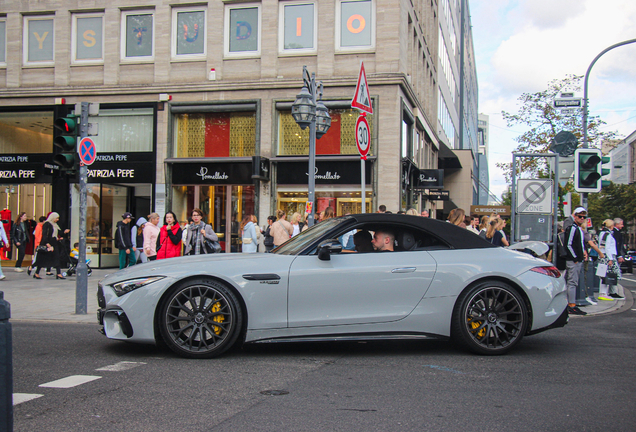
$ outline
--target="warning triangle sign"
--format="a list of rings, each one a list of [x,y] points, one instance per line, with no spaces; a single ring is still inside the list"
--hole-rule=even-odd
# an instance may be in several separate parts
[[[361,62],[361,65],[355,93],[351,103],[352,108],[356,108],[366,112],[373,115],[373,110],[371,104],[371,98],[369,92],[367,80],[363,62]]]

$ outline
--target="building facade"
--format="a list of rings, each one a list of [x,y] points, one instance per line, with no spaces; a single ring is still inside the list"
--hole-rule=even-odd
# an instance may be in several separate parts
[[[35,217],[53,210],[77,233],[76,181],[60,174],[47,163],[59,151],[53,144],[55,118],[72,113],[77,102],[99,103],[99,113],[89,121],[98,124],[97,161],[89,167],[88,232],[89,253],[99,267],[115,265],[116,253],[112,238],[114,227],[126,210],[138,217],[173,210],[183,222],[194,208],[200,208],[219,235],[225,252],[239,251],[238,225],[245,214],[255,214],[262,226],[278,207],[290,213],[304,211],[307,198],[308,130],[301,130],[291,117],[291,106],[302,85],[302,70],[305,65],[323,84],[322,100],[330,111],[332,125],[316,145],[316,212],[332,205],[338,215],[375,210],[381,203],[393,211],[409,208],[440,210],[443,202],[425,200],[419,173],[461,165],[450,144],[439,144],[439,80],[438,41],[440,25],[438,2],[363,0],[287,1],[167,1],[7,0],[0,6],[0,165],[0,170],[25,168],[4,180],[7,207]],[[362,61],[365,68],[373,114],[367,116],[371,131],[371,149],[365,165],[366,197],[361,197],[361,164],[354,133],[358,112],[350,107]]]

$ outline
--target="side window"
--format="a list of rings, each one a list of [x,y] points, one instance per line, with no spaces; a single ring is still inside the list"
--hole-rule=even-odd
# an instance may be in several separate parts
[[[280,2],[279,31],[279,52],[282,54],[302,54],[315,53],[317,50],[317,40],[315,3],[306,1]]]
[[[256,57],[260,56],[261,45],[260,34],[261,20],[260,3],[247,3],[236,5],[226,5],[225,14],[225,27],[224,49],[226,57]]]
[[[52,16],[24,16],[24,27],[23,56],[25,65],[33,65],[50,66],[54,65],[54,20]]]
[[[122,12],[121,35],[121,60],[130,62],[149,61],[154,61],[154,11],[126,11]]]
[[[172,13],[172,60],[193,60],[204,59],[206,55],[206,15],[207,9],[204,7],[174,7]]]
[[[76,64],[103,63],[103,45],[104,41],[103,32],[103,13],[97,14],[73,14],[72,35],[72,62]]]

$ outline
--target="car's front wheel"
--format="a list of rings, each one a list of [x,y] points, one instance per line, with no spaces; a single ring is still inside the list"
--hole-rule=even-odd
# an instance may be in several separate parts
[[[520,342],[526,332],[528,324],[528,317],[527,308],[524,300],[517,291],[507,284],[499,281],[488,281],[477,285],[466,291],[459,297],[454,310],[452,325],[452,334],[455,341],[470,350],[478,354],[493,355],[503,354],[507,352]]]
[[[231,348],[240,334],[243,315],[241,307],[234,293],[224,285],[214,281],[202,279],[190,281],[183,285],[174,287],[161,304],[159,319],[160,331],[163,339],[170,349],[182,356],[192,358],[211,358],[219,355]]]

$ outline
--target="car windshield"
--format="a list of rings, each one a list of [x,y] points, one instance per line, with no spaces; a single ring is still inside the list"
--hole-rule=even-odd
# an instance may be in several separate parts
[[[272,253],[291,255],[295,255],[303,251],[307,247],[319,239],[323,237],[330,231],[340,224],[345,223],[350,219],[348,218],[336,218],[321,222],[316,224],[307,230],[302,232],[285,243],[272,251]]]

